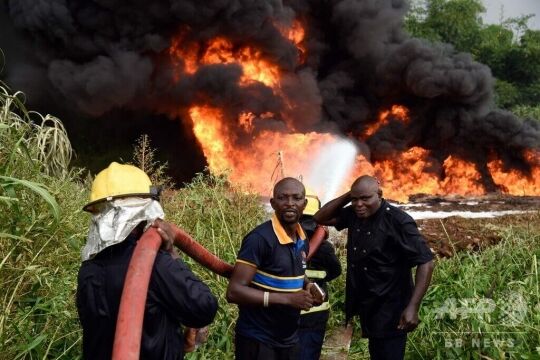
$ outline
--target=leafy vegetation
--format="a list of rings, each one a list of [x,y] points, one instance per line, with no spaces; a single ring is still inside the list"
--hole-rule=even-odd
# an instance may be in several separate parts
[[[150,178],[153,184],[159,184],[164,189],[171,189],[173,186],[173,179],[165,174],[168,166],[168,163],[159,163],[155,158],[155,149],[152,148],[151,141],[147,134],[142,134],[136,141],[133,153],[133,164],[143,170]]]
[[[11,95],[6,87],[2,85],[0,93],[2,108],[0,123],[0,275],[3,292],[0,296],[0,359],[76,359],[81,357],[81,332],[74,302],[78,268],[80,264],[80,250],[85,240],[88,217],[81,209],[87,200],[89,185],[80,181],[82,170],[67,171],[72,150],[61,123],[54,118],[27,111],[22,101],[22,93]],[[206,247],[227,261],[233,262],[242,237],[264,218],[265,213],[257,197],[230,186],[224,178],[201,174],[179,191],[165,190],[162,201],[169,220],[182,226]],[[232,345],[232,327],[237,314],[236,306],[226,304],[224,296],[227,282],[197,265],[189,258],[184,257],[204,281],[210,285],[222,304],[207,344],[189,357],[195,359],[217,356],[221,358],[231,357]],[[142,136],[135,148],[134,159],[159,181],[168,180],[163,174],[164,165],[155,162],[148,138]]]
[[[518,105],[512,109],[512,112],[516,114],[518,116],[525,118],[530,118],[535,119],[540,122],[540,105],[532,106]]]
[[[257,196],[249,194],[229,185],[225,178],[199,174],[192,182],[176,192],[168,192],[164,194],[163,202],[166,215],[168,220],[183,227],[199,242],[210,251],[229,263],[233,264],[242,239],[251,229],[263,221],[266,215]],[[233,357],[233,340],[234,326],[237,315],[237,306],[226,303],[225,294],[228,281],[195,264],[189,257],[183,255],[183,260],[187,262],[203,281],[209,285],[218,299],[220,307],[215,321],[210,327],[209,341],[197,351],[188,355],[186,359],[227,359]]]
[[[75,358],[79,356],[80,330],[73,301],[76,271],[79,264],[79,253],[83,238],[84,218],[80,214],[80,205],[85,197],[84,185],[74,180],[78,174],[77,170],[69,170],[69,163],[72,153],[71,146],[62,125],[56,118],[27,111],[24,106],[21,93],[10,94],[3,84],[0,88],[0,217],[0,277],[2,292],[0,296],[0,359],[38,358]]]

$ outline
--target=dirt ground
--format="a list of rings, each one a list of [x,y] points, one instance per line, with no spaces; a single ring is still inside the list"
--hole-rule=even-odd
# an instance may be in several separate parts
[[[444,257],[451,257],[456,251],[467,250],[480,251],[484,248],[496,243],[502,239],[504,232],[513,227],[525,228],[533,232],[540,232],[540,197],[521,197],[497,195],[488,195],[483,197],[465,198],[461,197],[441,198],[418,196],[412,199],[412,204],[422,204],[422,206],[414,207],[415,210],[444,211],[467,211],[473,213],[483,212],[488,213],[498,211],[523,211],[523,213],[505,215],[488,218],[466,218],[459,216],[452,216],[440,219],[427,219],[417,220],[418,225],[433,252]],[[405,205],[404,210],[408,211]]]

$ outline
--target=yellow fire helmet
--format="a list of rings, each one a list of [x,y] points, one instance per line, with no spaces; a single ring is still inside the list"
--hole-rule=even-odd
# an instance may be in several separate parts
[[[306,194],[305,196],[307,200],[307,204],[303,212],[304,215],[313,215],[320,209],[321,205],[321,204],[320,200],[313,190],[308,187],[306,187]]]
[[[98,173],[93,182],[90,195],[90,202],[84,206],[83,210],[92,212],[94,205],[106,201],[110,201],[117,198],[134,196],[137,197],[159,197],[159,191],[157,187],[153,187],[150,179],[146,173],[136,166],[112,162],[107,168]]]

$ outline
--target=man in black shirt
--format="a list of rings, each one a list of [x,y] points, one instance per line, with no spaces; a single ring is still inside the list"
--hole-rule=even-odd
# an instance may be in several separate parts
[[[83,359],[102,360],[111,359],[117,318],[125,276],[135,247],[148,224],[154,222],[162,239],[162,249],[156,254],[148,289],[141,340],[140,359],[178,360],[184,358],[182,325],[194,328],[201,328],[212,322],[217,310],[217,301],[206,285],[199,280],[181,260],[173,246],[168,224],[155,219],[163,217],[163,212],[147,175],[135,166],[112,163],[109,167],[98,174],[93,182],[90,202],[84,209],[93,214],[86,245],[82,252],[83,262],[79,271],[76,301],[80,320],[83,330]]]
[[[382,197],[382,191],[377,180],[370,176],[362,176],[353,183],[350,191],[324,205],[313,217],[320,224],[335,226],[337,230],[348,229],[347,253],[346,314],[347,321],[356,315],[360,316],[362,335],[369,338],[369,350],[371,359],[403,359],[406,345],[406,334],[416,328],[419,322],[418,311],[423,297],[429,285],[434,265],[432,254],[418,230],[415,222],[408,214],[386,202]],[[415,281],[413,284],[411,268],[417,267]]]

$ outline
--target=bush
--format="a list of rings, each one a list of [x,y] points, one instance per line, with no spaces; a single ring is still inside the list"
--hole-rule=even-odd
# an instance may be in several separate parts
[[[495,101],[497,106],[504,109],[508,109],[513,106],[518,102],[520,95],[518,89],[512,84],[503,80],[497,79],[495,85]]]
[[[431,288],[424,299],[421,315],[423,321],[410,338],[407,358],[473,359],[488,358],[494,359],[513,358],[531,359],[537,358],[540,344],[540,298],[539,294],[540,234],[532,230],[511,228],[503,229],[504,239],[498,244],[479,253],[462,253],[451,259],[439,259]],[[531,225],[540,221],[540,214],[526,214]]]
[[[540,105],[534,106],[527,106],[523,105],[521,106],[517,106],[512,109],[512,112],[518,116],[524,118],[530,118],[540,122]]]

